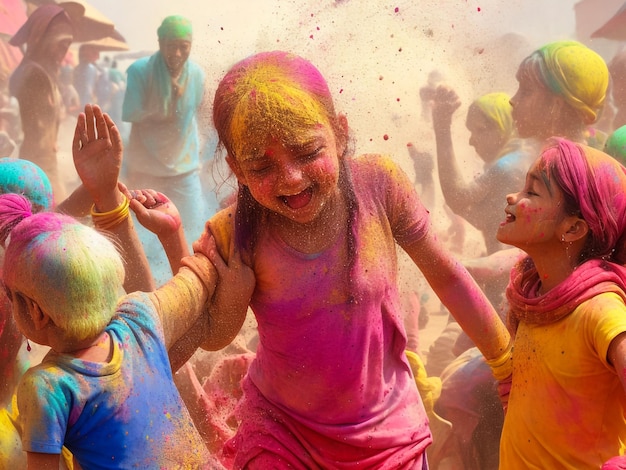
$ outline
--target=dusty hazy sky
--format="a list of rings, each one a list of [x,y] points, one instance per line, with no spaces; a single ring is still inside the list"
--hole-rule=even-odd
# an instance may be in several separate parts
[[[339,109],[347,114],[360,152],[385,152],[395,155],[408,172],[413,171],[405,147],[409,141],[418,142],[424,151],[433,151],[432,126],[423,118],[418,97],[419,88],[424,85],[431,71],[438,70],[449,84],[457,89],[465,104],[480,94],[492,91],[516,92],[515,71],[519,62],[535,48],[548,41],[575,37],[576,24],[574,10],[575,0],[398,0],[394,2],[370,0],[221,0],[88,0],[115,22],[133,50],[153,50],[157,48],[156,29],[164,17],[173,14],[182,14],[192,19],[194,27],[192,58],[207,70],[207,90],[211,93],[222,74],[235,61],[259,50],[286,49],[309,58],[318,66],[329,82]],[[467,108],[457,112],[455,124],[461,142],[468,142],[463,120]],[[604,8],[621,0],[598,0]]]

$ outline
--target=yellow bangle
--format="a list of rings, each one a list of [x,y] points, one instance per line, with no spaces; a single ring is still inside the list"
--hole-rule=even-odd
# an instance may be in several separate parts
[[[512,357],[513,349],[513,341],[511,341],[503,353],[499,356],[495,358],[491,359],[486,359],[486,363],[490,366],[493,376],[498,380],[503,380],[510,376],[513,371]]]
[[[95,205],[92,205],[90,212],[93,221],[96,228],[103,230],[109,230],[115,227],[127,219],[130,213],[129,206],[130,203],[128,198],[125,196],[123,202],[113,210],[105,212],[96,212]]]

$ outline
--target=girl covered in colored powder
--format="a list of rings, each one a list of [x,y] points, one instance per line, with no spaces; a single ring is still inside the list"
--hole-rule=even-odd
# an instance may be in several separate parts
[[[374,154],[350,159],[347,119],[336,113],[327,82],[309,61],[287,52],[275,51],[255,54],[234,65],[221,80],[215,95],[213,111],[214,122],[229,165],[239,183],[237,203],[213,216],[203,237],[214,236],[224,259],[236,250],[253,269],[256,283],[250,304],[258,322],[259,340],[256,355],[243,382],[244,395],[237,414],[241,421],[236,435],[224,447],[223,459],[228,468],[406,468],[427,468],[425,452],[432,440],[428,423],[405,353],[406,339],[397,284],[397,243],[402,247],[419,267],[432,287],[488,358],[496,360],[507,351],[510,337],[496,313],[464,268],[451,256],[431,228],[428,212],[421,203],[410,180],[390,158]],[[231,326],[243,323],[244,311]],[[232,338],[238,330],[223,330]]]
[[[199,280],[216,277],[211,263],[201,255],[186,258],[178,275],[160,289],[149,294],[138,292],[123,297],[124,264],[115,244],[100,233],[68,216],[55,213],[32,214],[30,202],[20,194],[0,195],[0,234],[5,245],[3,277],[18,328],[31,341],[50,346],[51,350],[39,365],[31,369],[22,377],[17,391],[23,449],[28,453],[28,468],[58,468],[62,446],[66,445],[82,468],[124,467],[163,468],[198,468],[213,464],[173,383],[167,350],[198,318],[208,323],[205,309],[208,296],[214,293]],[[74,143],[75,167],[94,200],[92,215],[97,228],[120,234],[133,231],[128,201],[118,189],[117,179],[121,160],[121,138],[113,123],[99,112],[79,116]],[[118,165],[112,165],[108,158],[115,158]]]
[[[16,397],[15,390],[20,377],[30,366],[31,355],[25,352],[26,347],[23,337],[13,319],[10,298],[2,291],[0,295],[0,376],[2,380],[0,384],[0,449],[0,461],[8,468],[23,468],[26,464],[25,454],[21,451]],[[35,163],[25,160],[6,157],[0,159],[0,194],[13,193],[22,194],[30,200],[34,211],[51,210],[53,206],[52,189],[46,174]],[[0,249],[0,260],[2,255]]]
[[[511,469],[545,468],[598,469],[606,461],[623,453],[626,436],[626,267],[626,169],[614,159],[601,151],[555,137],[529,170],[523,190],[507,196],[506,216],[497,233],[498,240],[523,250],[528,256],[514,267],[506,293],[509,306],[508,325],[514,336],[512,385],[501,439],[500,468]]]

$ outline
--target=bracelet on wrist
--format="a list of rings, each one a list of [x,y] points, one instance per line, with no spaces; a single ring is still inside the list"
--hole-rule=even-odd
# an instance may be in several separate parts
[[[125,195],[124,199],[120,205],[111,211],[103,212],[97,212],[95,208],[95,203],[91,208],[90,213],[95,227],[101,230],[111,230],[127,219],[130,213],[129,207],[130,201]]]
[[[495,358],[491,359],[486,359],[486,363],[490,366],[493,376],[498,380],[503,380],[510,376],[512,373],[513,366],[512,361],[513,345],[513,341],[511,341],[503,353],[499,356]]]

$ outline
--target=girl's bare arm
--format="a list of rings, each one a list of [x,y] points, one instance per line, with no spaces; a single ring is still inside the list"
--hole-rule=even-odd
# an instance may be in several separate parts
[[[511,339],[508,331],[495,310],[479,287],[463,265],[449,252],[431,229],[420,241],[404,248],[423,274],[428,282],[442,302],[446,306],[462,328],[487,359],[495,359],[501,357],[508,349]]]

